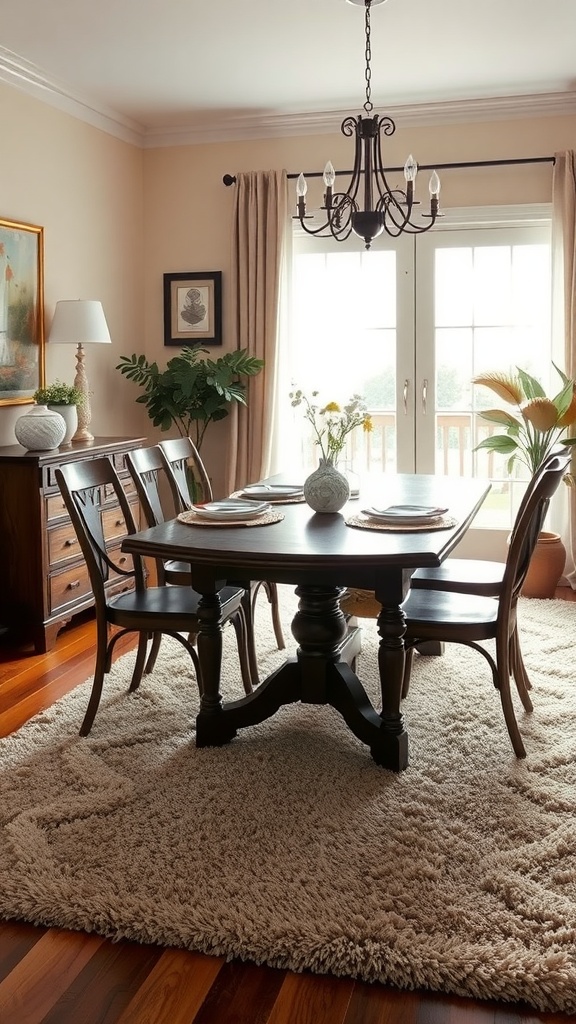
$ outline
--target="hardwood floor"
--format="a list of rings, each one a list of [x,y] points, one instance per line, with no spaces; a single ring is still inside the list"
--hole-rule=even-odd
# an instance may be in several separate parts
[[[35,926],[22,922],[0,922],[0,1024],[191,1024],[335,1024],[562,1024],[576,1020],[576,1015],[540,1013],[521,1005],[473,1000],[421,992],[408,992],[350,979],[291,972],[178,950],[125,942],[113,943],[96,935]],[[92,673],[94,661],[94,622],[85,615],[59,635],[55,650],[43,656],[11,648],[5,637],[0,642],[0,737],[18,729],[26,720],[86,679]],[[556,596],[575,601],[576,593],[563,587]]]

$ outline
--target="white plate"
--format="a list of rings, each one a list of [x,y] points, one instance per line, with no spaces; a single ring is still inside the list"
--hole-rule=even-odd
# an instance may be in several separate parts
[[[247,485],[243,490],[241,494],[247,498],[260,499],[270,501],[303,497],[303,492],[301,486],[277,484],[266,485],[262,484]]]
[[[397,505],[385,508],[369,507],[362,510],[364,514],[379,521],[391,524],[396,523],[400,525],[406,525],[412,523],[424,524],[437,522],[449,509],[442,507]]]
[[[193,505],[193,511],[202,518],[217,520],[221,521],[227,519],[235,520],[256,518],[270,507],[267,502],[258,502],[239,499],[223,499],[202,505]]]

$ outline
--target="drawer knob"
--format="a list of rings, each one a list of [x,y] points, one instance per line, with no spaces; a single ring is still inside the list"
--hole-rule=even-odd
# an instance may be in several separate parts
[[[80,581],[79,580],[75,580],[75,581],[69,583],[68,585],[68,589],[73,590],[73,589],[77,589],[80,585]]]
[[[64,546],[67,547],[75,546],[77,543],[77,539],[67,539],[65,542]]]
[[[117,519],[115,525],[118,527],[124,526],[125,524],[125,522],[123,518]]]

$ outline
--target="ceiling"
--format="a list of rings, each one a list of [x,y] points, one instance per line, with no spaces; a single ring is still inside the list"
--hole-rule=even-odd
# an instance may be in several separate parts
[[[322,130],[319,112],[359,112],[364,99],[364,9],[341,0],[171,0],[0,0],[0,79],[64,107],[75,103],[89,119],[101,115],[141,137],[161,140],[184,130],[215,138],[225,125],[251,129],[309,122],[309,130]],[[546,97],[548,102],[568,100],[576,111],[576,0],[388,0],[372,9],[372,97],[376,111],[392,114],[399,106],[466,103],[519,98],[527,109],[530,97]]]

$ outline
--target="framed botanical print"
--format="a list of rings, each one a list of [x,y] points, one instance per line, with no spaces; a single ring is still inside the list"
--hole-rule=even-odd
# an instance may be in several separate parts
[[[43,289],[43,227],[0,219],[0,405],[12,405],[32,402],[34,392],[44,384],[45,365]]]
[[[213,272],[187,272],[164,274],[164,346],[183,346],[199,343],[206,345],[222,345],[222,322],[221,271]]]

